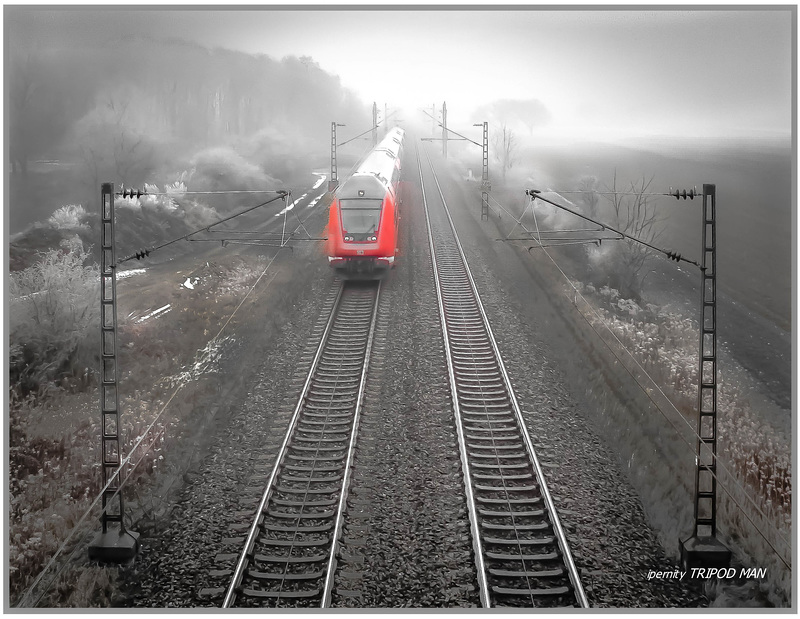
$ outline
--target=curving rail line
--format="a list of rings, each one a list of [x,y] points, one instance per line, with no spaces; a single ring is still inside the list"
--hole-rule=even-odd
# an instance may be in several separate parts
[[[441,210],[429,208],[418,149],[417,157],[452,392],[479,583],[482,606],[552,607],[565,606],[589,607],[587,599],[516,398],[482,305],[436,175],[429,158],[428,162],[442,205]]]
[[[277,458],[226,593],[222,607],[292,606],[325,607],[330,605],[337,550],[347,489],[377,312],[380,284],[360,285],[344,284],[332,312]]]

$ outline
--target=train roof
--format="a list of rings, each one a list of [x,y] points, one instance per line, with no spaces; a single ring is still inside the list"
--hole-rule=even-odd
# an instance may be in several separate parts
[[[379,180],[375,175],[367,173],[356,173],[344,182],[337,190],[337,195],[340,200],[355,199],[384,199],[386,192],[386,185]]]
[[[400,154],[404,132],[401,128],[393,128],[387,134],[376,147],[363,161],[358,167],[354,174],[371,174],[377,176],[384,185],[388,185],[393,175],[394,169],[397,164],[397,160]]]

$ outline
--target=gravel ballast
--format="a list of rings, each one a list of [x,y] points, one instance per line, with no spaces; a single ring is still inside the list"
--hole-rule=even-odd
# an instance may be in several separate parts
[[[334,587],[333,606],[346,608],[473,607],[478,605],[472,548],[424,216],[412,148],[408,149],[405,169],[399,258],[384,282],[372,360],[365,396]],[[215,411],[186,474],[160,502],[157,518],[148,524],[140,522],[142,550],[132,566],[123,569],[121,606],[187,608],[218,605],[252,513],[268,476],[311,359],[334,280],[319,249],[307,246],[274,263],[281,273],[265,294],[256,296],[236,326],[237,353],[221,361],[220,378],[242,374],[243,388],[207,405]],[[571,345],[569,331],[555,319],[544,293],[514,261],[518,257],[493,248],[493,233],[475,214],[463,211],[454,213],[477,284],[542,462],[593,607],[695,607],[707,604],[698,590],[676,580],[647,578],[648,571],[675,569],[649,526],[639,500],[610,445],[593,430],[591,403],[574,389],[570,368],[559,364]]]

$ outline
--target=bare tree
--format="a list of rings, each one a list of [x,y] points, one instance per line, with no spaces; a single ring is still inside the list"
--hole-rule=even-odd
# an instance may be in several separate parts
[[[648,195],[654,176],[630,183],[629,187],[624,190],[618,189],[616,169],[612,183],[608,190],[608,198],[612,206],[616,227],[624,233],[650,244],[655,244],[663,233],[663,219],[659,217],[654,203]],[[644,280],[647,274],[645,267],[648,260],[655,252],[651,248],[630,239],[624,239],[619,252],[620,268],[618,275],[618,285],[620,292],[624,297],[640,299]]]
[[[500,130],[494,132],[494,154],[495,158],[501,165],[503,181],[505,181],[506,175],[516,162],[517,158],[518,142],[514,133],[505,123],[502,123]]]
[[[36,79],[36,60],[32,54],[27,54],[23,59],[15,61],[12,67],[9,82],[9,102],[11,103],[9,153],[12,165],[12,173],[18,173],[27,174],[27,165],[29,153],[30,129],[32,114],[30,108],[37,88]]]
[[[86,186],[86,202],[93,203],[96,198],[100,182],[109,181],[133,187],[143,182],[154,165],[154,152],[152,140],[145,134],[146,122],[141,111],[135,108],[136,93],[117,92],[107,93],[99,98],[95,107],[74,127],[73,138],[84,173],[82,179]]]
[[[595,176],[581,178],[580,187],[582,200],[587,209],[589,216],[594,218],[597,214],[597,209],[599,200],[598,187],[598,180]]]

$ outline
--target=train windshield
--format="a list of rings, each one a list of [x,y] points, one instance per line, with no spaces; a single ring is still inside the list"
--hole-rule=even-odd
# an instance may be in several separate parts
[[[382,200],[358,199],[340,200],[342,227],[344,232],[354,236],[354,240],[366,240],[366,238],[360,238],[376,233],[378,229],[380,218]]]

